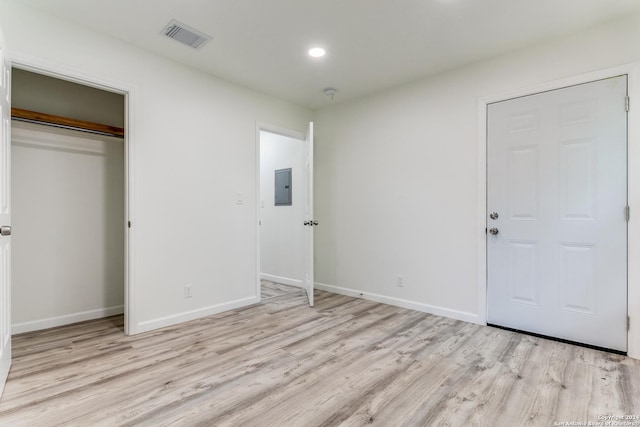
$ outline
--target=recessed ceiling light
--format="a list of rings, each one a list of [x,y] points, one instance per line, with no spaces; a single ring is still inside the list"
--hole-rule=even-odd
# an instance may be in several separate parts
[[[325,49],[317,47],[309,50],[308,53],[310,56],[318,58],[319,57],[325,56],[326,52]]]

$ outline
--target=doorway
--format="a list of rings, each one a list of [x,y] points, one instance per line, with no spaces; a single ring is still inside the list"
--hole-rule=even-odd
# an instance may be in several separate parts
[[[623,352],[627,351],[627,148],[627,76],[623,75],[492,103],[487,105],[487,317],[488,323]]]
[[[257,174],[258,178],[258,263],[258,295],[260,295],[260,282],[264,280],[275,283],[302,288],[306,291],[310,307],[314,305],[313,246],[313,228],[319,224],[313,218],[313,126],[312,122],[306,135],[294,131],[266,126],[258,126],[258,148]]]
[[[124,130],[127,119],[127,94],[91,85],[63,76],[25,67],[13,70],[13,107],[22,111],[32,111],[89,122],[110,128],[120,128],[121,134],[115,137],[105,132],[72,127],[14,120],[13,142],[13,196],[14,204],[13,303],[14,333],[24,332],[125,313],[125,333],[129,332],[127,314],[127,224],[127,134]],[[29,303],[34,294],[42,296],[38,305]]]

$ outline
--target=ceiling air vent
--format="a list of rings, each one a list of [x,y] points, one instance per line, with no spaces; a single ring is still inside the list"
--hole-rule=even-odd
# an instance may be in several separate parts
[[[177,41],[196,49],[201,47],[209,41],[211,37],[180,22],[174,19],[162,30],[161,34],[162,34]]]

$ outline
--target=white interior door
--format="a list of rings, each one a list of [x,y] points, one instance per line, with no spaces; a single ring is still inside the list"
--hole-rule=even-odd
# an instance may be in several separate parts
[[[0,394],[4,387],[11,363],[11,316],[10,312],[11,304],[11,245],[10,184],[10,110],[11,106],[10,97],[10,83],[11,69],[8,61],[5,56],[5,47],[4,40],[0,33],[0,63],[2,75],[0,77],[0,109],[1,113],[0,128]]]
[[[621,351],[627,349],[627,223],[626,216],[627,194],[627,115],[626,111],[627,77],[621,76],[495,103],[488,106],[487,223],[488,323]]]
[[[304,286],[307,294],[310,307],[314,305],[314,227],[319,224],[314,219],[314,211],[313,176],[314,172],[313,168],[314,162],[313,154],[314,150],[314,145],[313,122],[310,121],[305,143],[305,155],[306,153],[305,168],[306,198],[305,205],[305,218],[304,223],[305,229],[305,271]]]

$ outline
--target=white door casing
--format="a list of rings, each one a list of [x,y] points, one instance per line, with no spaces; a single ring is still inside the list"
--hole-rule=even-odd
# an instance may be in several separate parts
[[[136,153],[134,140],[136,135],[137,87],[123,82],[110,79],[91,73],[86,73],[79,69],[65,66],[57,62],[24,54],[11,50],[11,66],[20,69],[83,85],[121,94],[125,97],[125,189],[125,231],[125,267],[124,288],[125,292],[124,311],[124,332],[126,336],[136,334],[147,330],[138,323],[137,259],[136,202],[137,198],[136,183],[137,172],[135,168],[136,162]]]
[[[314,133],[313,122],[310,121],[305,143],[305,152],[306,156],[305,165],[306,200],[305,203],[305,219],[304,224],[306,229],[305,234],[305,270],[304,285],[310,306],[314,306],[314,228],[317,224],[314,218],[314,198],[313,189],[314,185],[313,180],[314,170]]]
[[[498,228],[498,235],[487,235],[488,322],[495,324],[626,352],[627,280],[627,225],[625,215],[627,199],[626,121],[625,100],[627,92],[627,77],[621,76],[490,104],[487,109],[487,229]],[[498,213],[498,219],[489,218],[492,212]]]
[[[10,95],[10,84],[11,70],[10,65],[5,55],[5,45],[3,37],[0,32],[0,65],[1,69],[0,84],[0,170],[0,226],[11,226],[10,195],[10,115],[11,104]],[[11,365],[11,252],[11,235],[0,235],[0,394],[2,393]]]

